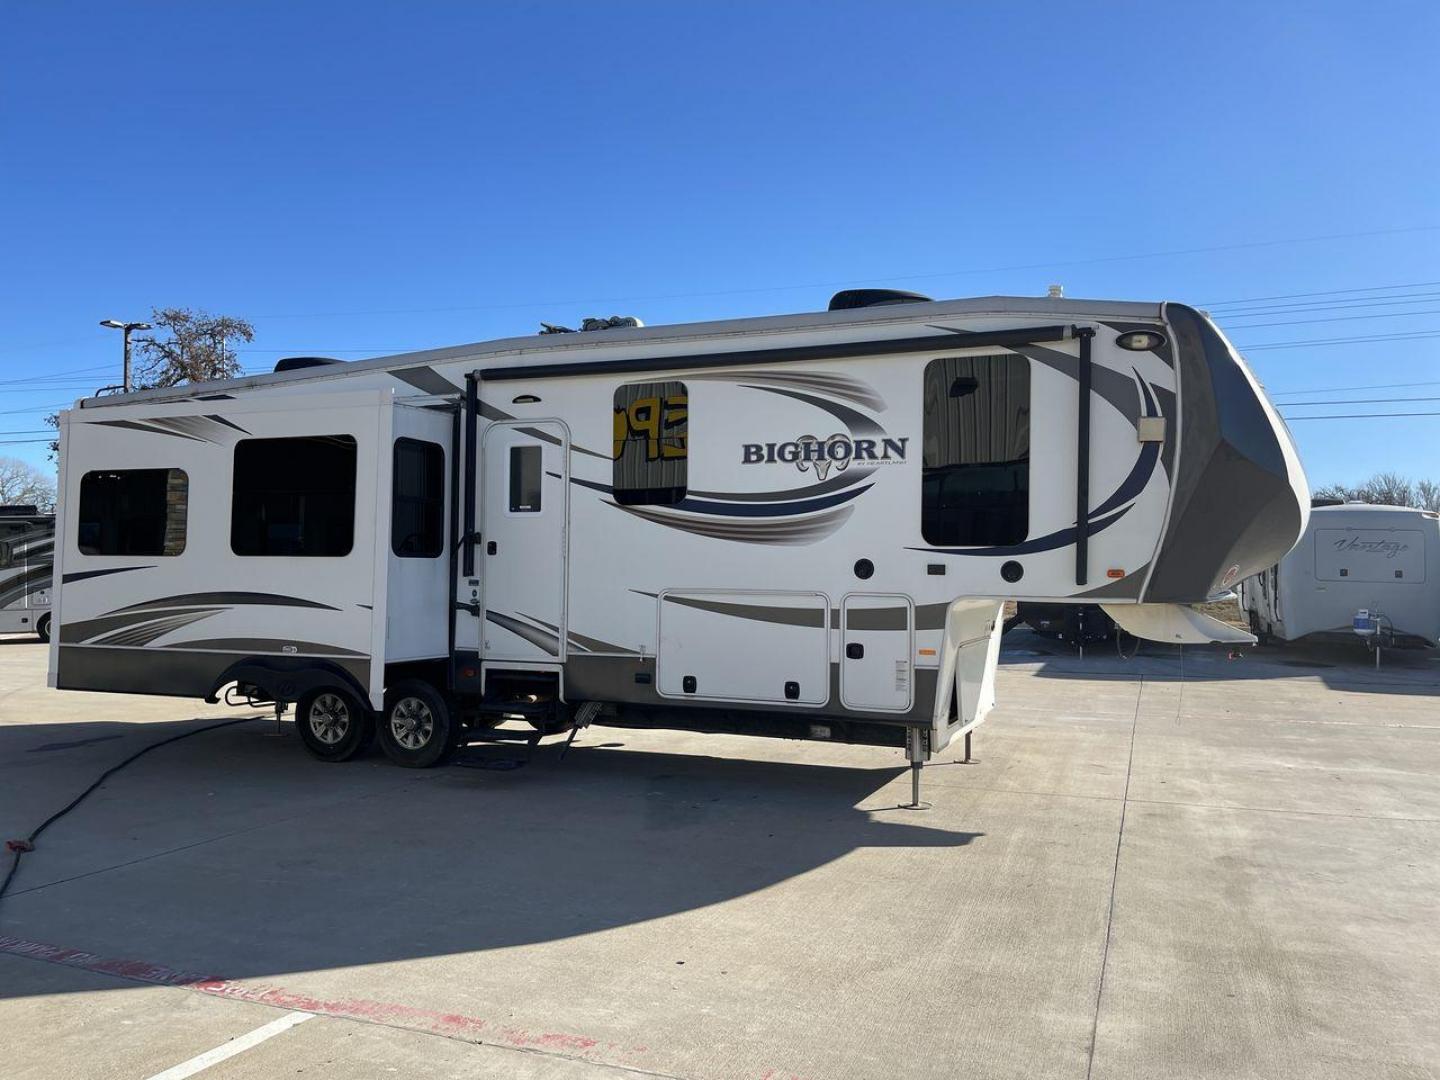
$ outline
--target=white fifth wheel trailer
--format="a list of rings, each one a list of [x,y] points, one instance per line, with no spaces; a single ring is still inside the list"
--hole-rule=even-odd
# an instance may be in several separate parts
[[[1417,509],[1356,503],[1314,506],[1307,529],[1294,549],[1274,566],[1243,582],[1238,592],[1252,629],[1263,640],[1271,637],[1288,642],[1302,639],[1359,642],[1352,625],[1359,611],[1378,620],[1376,637],[1387,646],[1433,647],[1440,643],[1440,514]]]
[[[35,505],[0,506],[0,633],[33,632],[43,641],[50,641],[52,575],[55,517],[51,514],[42,514]]]
[[[544,334],[355,362],[289,361],[270,375],[86,400],[61,415],[60,591],[49,679],[58,688],[206,697],[228,693],[297,704],[297,729],[316,756],[343,760],[363,746],[372,728],[398,763],[428,766],[502,716],[524,715],[544,731],[595,721],[904,746],[917,766],[989,711],[1004,599],[1099,603],[1131,632],[1168,641],[1229,640],[1230,629],[1187,608],[1279,559],[1304,529],[1310,498],[1289,434],[1241,358],[1207,318],[1185,305],[1003,297],[933,302],[907,294],[840,293],[827,312],[687,325]]]

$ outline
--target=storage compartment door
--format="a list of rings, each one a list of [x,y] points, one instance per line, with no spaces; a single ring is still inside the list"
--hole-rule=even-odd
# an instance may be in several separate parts
[[[823,595],[812,593],[701,591],[668,591],[660,595],[658,678],[661,695],[683,699],[761,702],[777,705],[822,705],[829,700],[829,602]]]
[[[846,708],[861,711],[905,712],[910,709],[913,698],[913,604],[908,596],[896,594],[851,594],[842,601],[841,624],[841,700]]]

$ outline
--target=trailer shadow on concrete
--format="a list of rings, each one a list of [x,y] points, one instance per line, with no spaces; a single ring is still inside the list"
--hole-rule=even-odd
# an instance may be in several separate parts
[[[1428,649],[1384,649],[1379,670],[1374,665],[1374,655],[1361,645],[1289,643],[1237,647],[1195,646],[1179,647],[1125,639],[1119,651],[1114,641],[1089,644],[1082,653],[1072,645],[1017,628],[1004,636],[1000,660],[1001,665],[1034,666],[1041,677],[1082,677],[1103,680],[1129,680],[1142,676],[1149,682],[1316,678],[1331,690],[1364,693],[1440,696],[1440,650]]]
[[[176,742],[136,761],[43,835],[0,907],[0,934],[233,978],[364,965],[554,941],[692,911],[766,889],[863,848],[964,848],[982,834],[933,827],[933,821],[895,809],[903,768],[857,768],[660,753],[625,747],[631,732],[592,728],[561,762],[555,746],[544,746],[525,767],[509,768],[520,751],[510,747],[471,748],[466,765],[417,772],[395,768],[376,753],[342,766],[317,763],[302,752],[292,731],[276,738],[272,721],[257,720]],[[135,724],[100,721],[0,726],[0,833],[21,837],[104,769],[145,744],[215,720]],[[0,986],[0,997],[22,997],[39,990]]]

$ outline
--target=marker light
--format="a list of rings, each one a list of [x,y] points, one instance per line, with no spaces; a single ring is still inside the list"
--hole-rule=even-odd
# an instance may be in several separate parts
[[[1131,331],[1119,335],[1116,339],[1116,343],[1119,347],[1131,351],[1148,351],[1160,348],[1167,342],[1165,338],[1161,333],[1150,331]]]

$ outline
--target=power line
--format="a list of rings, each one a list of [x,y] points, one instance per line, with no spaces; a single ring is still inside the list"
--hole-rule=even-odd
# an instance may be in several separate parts
[[[1350,344],[1385,341],[1420,340],[1440,336],[1440,329],[1410,332],[1321,339],[1305,339],[1281,342],[1245,344],[1237,344],[1236,348],[1249,352],[1273,349]]]
[[[13,385],[46,382],[52,382],[56,380],[67,380],[73,376],[95,372],[113,370],[114,364],[105,364],[50,373],[46,375],[21,377],[16,379],[0,380],[0,385]]]
[[[1111,256],[966,269],[923,274],[898,274],[876,277],[681,293],[581,298],[508,304],[467,305],[432,308],[384,309],[256,315],[255,319],[311,318],[504,310],[669,300],[841,287],[939,279],[984,274],[1061,268],[1291,245],[1414,233],[1440,231],[1440,225],[1422,225],[1399,228],[1279,239]]]
[[[1440,401],[1440,397],[1416,396],[1418,397],[1365,398],[1312,401],[1295,401],[1279,403],[1280,407],[1304,407],[1382,403],[1395,403]]]
[[[1205,303],[1199,306],[1210,308],[1275,300],[1299,299],[1318,296],[1335,296],[1349,293],[1380,292],[1405,288],[1426,288],[1440,286],[1440,281],[1426,281],[1414,283],[1402,283],[1384,286],[1364,287],[1303,293],[1275,295]]]
[[[1440,298],[1440,293],[1432,292],[1397,294],[1388,298],[1354,298],[1341,301],[1311,302],[1296,304],[1271,305],[1210,313],[1215,317],[1227,319],[1265,316],[1277,314],[1326,312],[1389,306],[1394,307],[1413,306]]]
[[[1301,325],[1342,321],[1349,321],[1435,314],[1440,314],[1440,309],[1431,309],[1423,311],[1402,312],[1367,315],[1344,316],[1331,318],[1298,320],[1264,323],[1250,323],[1233,327],[1237,329],[1249,329],[1280,326]]]
[[[72,402],[66,401],[67,402],[55,403],[46,405],[32,406],[18,409],[0,410],[0,415],[10,415],[37,412],[68,407]]]
[[[1331,387],[1285,392],[1277,392],[1277,396],[1296,396],[1304,394],[1323,393],[1333,393],[1362,390],[1380,389],[1403,388],[1440,385],[1440,380],[1394,384],[1368,384],[1344,387]]]
[[[1432,412],[1415,412],[1372,414],[1341,414],[1303,415],[1293,416],[1286,414],[1282,414],[1285,420],[1321,420],[1361,418],[1376,419],[1399,417],[1413,417],[1440,416],[1440,411]]]
[[[330,347],[317,351],[321,353],[332,352],[352,353],[371,352],[375,353],[421,351],[428,346],[386,346],[382,347]],[[315,355],[317,350],[308,351],[304,348],[267,348],[247,348],[234,350],[237,354],[250,353],[258,353],[296,355]]]

